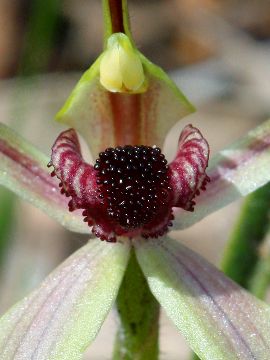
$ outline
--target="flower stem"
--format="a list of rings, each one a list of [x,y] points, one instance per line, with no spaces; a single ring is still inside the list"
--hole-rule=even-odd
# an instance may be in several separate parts
[[[267,294],[267,290],[269,289],[270,279],[270,256],[268,253],[268,256],[264,258],[259,261],[250,280],[249,290],[256,296],[261,299],[265,299]]]
[[[270,189],[270,182],[247,197],[241,211],[241,213],[225,252],[221,267],[225,274],[227,275],[243,287],[249,289],[249,283],[255,269],[260,259],[258,248],[263,241],[268,229],[269,219]]]
[[[42,0],[35,0],[31,2],[30,15],[24,43],[23,55],[20,67],[20,76],[32,75],[47,69],[50,58],[52,54],[52,49],[56,33],[60,24],[60,14],[61,0],[48,0],[45,2]]]
[[[2,266],[3,266],[2,262],[6,254],[6,251],[12,240],[12,236],[11,236],[15,221],[14,218],[15,198],[12,193],[3,188],[0,188],[0,270],[3,270]]]
[[[129,262],[116,302],[116,306],[120,321],[114,349],[113,360],[158,360],[158,333],[159,311],[159,305],[150,290],[146,280],[138,264],[134,250],[132,250],[131,256]]]
[[[127,35],[133,44],[132,36],[130,30],[129,18],[128,13],[127,0],[103,0],[103,7],[104,27],[105,25],[104,34],[104,45],[106,48],[107,40],[113,33],[121,32]]]

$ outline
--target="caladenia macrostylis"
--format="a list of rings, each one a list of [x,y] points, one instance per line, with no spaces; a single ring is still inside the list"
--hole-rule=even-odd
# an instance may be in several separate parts
[[[167,131],[183,116],[193,111],[193,107],[162,70],[151,63],[135,47],[129,31],[126,1],[108,0],[103,2],[105,26],[105,50],[81,79],[56,118],[70,127],[58,136],[53,146],[51,160],[6,126],[0,125],[0,183],[41,209],[72,231],[90,234],[90,226],[99,239],[90,239],[88,243],[70,257],[47,278],[40,287],[6,313],[0,321],[0,347],[1,359],[71,360],[80,359],[87,346],[92,342],[115,301],[119,316],[119,326],[113,359],[157,359],[159,354],[158,341],[159,303],[185,337],[193,350],[203,359],[268,359],[270,348],[270,307],[238,286],[197,254],[171,239],[165,234],[172,225],[175,230],[187,227],[214,211],[266,184],[270,179],[270,121],[266,122],[211,159],[207,168],[209,147],[199,130],[189,125],[185,127],[179,137],[178,149],[174,160],[168,165],[160,150]],[[82,158],[77,132],[83,136],[96,160],[95,164],[88,164]]]

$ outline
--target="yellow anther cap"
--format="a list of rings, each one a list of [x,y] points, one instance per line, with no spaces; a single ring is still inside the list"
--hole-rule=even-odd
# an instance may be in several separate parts
[[[104,53],[100,65],[100,82],[108,91],[115,92],[138,93],[144,92],[146,89],[146,81],[143,66],[138,52],[132,45],[128,37],[122,33],[116,33],[111,35],[107,43],[107,48]]]

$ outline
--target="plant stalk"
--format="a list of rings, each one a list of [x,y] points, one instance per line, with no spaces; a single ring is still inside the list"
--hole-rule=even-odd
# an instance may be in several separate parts
[[[224,255],[221,267],[225,274],[235,281],[243,287],[249,290],[249,283],[251,278],[260,258],[259,251],[259,247],[262,243],[268,230],[269,224],[270,196],[270,183],[268,183],[247,197],[241,210],[240,216],[236,224]]]
[[[119,318],[119,325],[114,348],[113,360],[157,360],[159,351],[158,343],[159,327],[159,304],[152,294],[137,261],[134,250],[132,250],[131,256],[129,262],[116,302],[116,307]]]
[[[104,28],[104,48],[106,48],[107,43],[107,39],[114,33],[122,32],[127,35],[133,44],[133,39],[131,34],[130,27],[128,11],[127,0],[102,0],[103,6]]]

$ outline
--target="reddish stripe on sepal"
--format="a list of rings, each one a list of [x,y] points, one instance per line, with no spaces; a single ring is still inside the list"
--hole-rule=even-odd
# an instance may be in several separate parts
[[[174,195],[174,201],[173,206],[182,208],[189,211],[193,211],[195,203],[192,199],[201,192],[199,190],[204,190],[209,178],[206,174],[205,171],[208,164],[209,154],[209,146],[199,130],[191,125],[187,125],[182,132],[179,139],[178,150],[175,158],[169,166],[170,172],[171,185]]]
[[[86,163],[82,158],[79,142],[76,132],[72,129],[63,132],[59,135],[52,148],[51,165],[55,168],[51,175],[55,174],[60,180],[61,193],[72,197],[69,203],[69,207],[70,211],[77,209],[95,205],[97,203],[96,184],[96,180],[94,168],[89,164]]]

